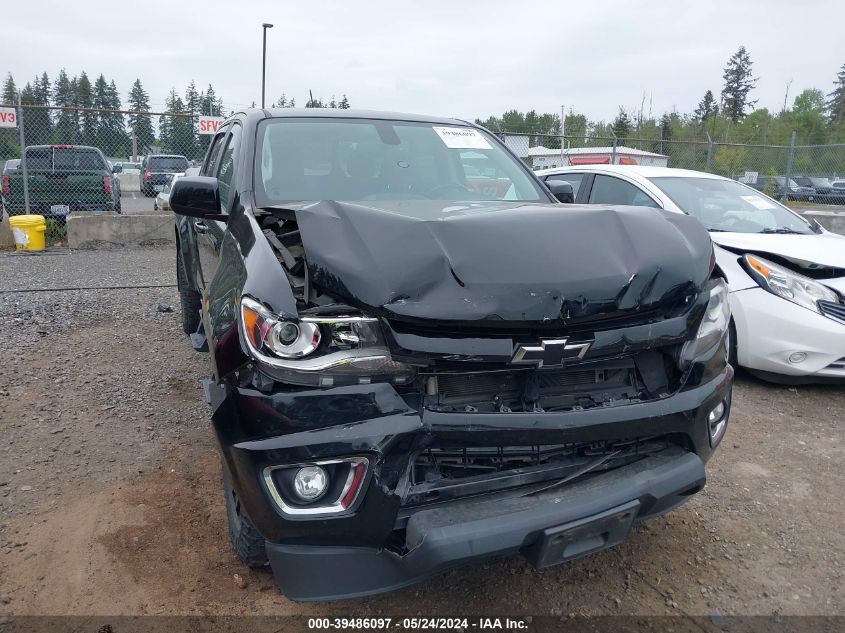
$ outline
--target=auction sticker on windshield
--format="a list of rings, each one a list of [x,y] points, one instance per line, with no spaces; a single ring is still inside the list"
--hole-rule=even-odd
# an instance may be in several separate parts
[[[457,149],[493,149],[485,137],[477,130],[470,128],[433,126],[433,130],[438,134],[448,148]]]
[[[772,209],[776,208],[776,206],[762,197],[755,195],[748,195],[744,196],[741,196],[742,199],[750,204],[756,208],[762,210],[768,209]]]

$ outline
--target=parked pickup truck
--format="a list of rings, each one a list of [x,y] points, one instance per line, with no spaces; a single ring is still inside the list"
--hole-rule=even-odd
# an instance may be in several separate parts
[[[29,187],[30,212],[50,218],[62,219],[73,210],[110,211],[121,213],[120,182],[113,174],[120,171],[119,167],[111,167],[100,150],[94,147],[73,145],[43,145],[26,147],[21,165],[15,170],[2,176],[2,187],[4,203],[9,215],[25,213],[23,174],[25,165]]]
[[[178,178],[170,192],[177,240],[175,257],[184,328],[196,349],[208,349],[213,377],[204,387],[221,452],[230,537],[238,557],[248,566],[270,565],[283,592],[295,601],[347,598],[394,589],[488,556],[520,552],[539,568],[561,563],[623,542],[635,523],[671,511],[705,486],[705,463],[725,436],[730,410],[733,371],[727,360],[725,339],[730,317],[727,290],[708,233],[695,218],[655,208],[573,204],[569,183],[543,184],[493,133],[456,119],[361,111],[278,109],[238,112],[220,126],[199,176]],[[677,539],[658,530],[643,538]]]

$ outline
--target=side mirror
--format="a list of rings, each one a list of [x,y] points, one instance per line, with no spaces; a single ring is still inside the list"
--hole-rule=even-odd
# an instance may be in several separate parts
[[[118,164],[115,164],[112,168],[112,173],[116,173],[114,174],[120,173],[124,170],[122,170],[122,165]]]
[[[562,203],[574,203],[574,192],[571,184],[567,182],[559,180],[549,180],[545,182],[552,194]]]
[[[221,212],[218,183],[217,178],[196,176],[194,177],[184,177],[177,179],[171,188],[169,202],[170,206],[174,213],[186,216],[226,222],[229,217]]]

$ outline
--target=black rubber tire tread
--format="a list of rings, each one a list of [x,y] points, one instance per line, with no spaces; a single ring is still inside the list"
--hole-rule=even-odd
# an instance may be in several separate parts
[[[230,541],[237,557],[242,563],[252,568],[264,567],[268,562],[265,546],[265,540],[255,527],[244,509],[238,502],[237,495],[231,486],[224,465],[223,470],[223,485],[226,498],[226,506]]]
[[[176,262],[177,272],[177,284],[180,297],[182,326],[184,332],[189,335],[195,333],[199,327],[200,321],[201,295],[197,291],[191,288],[186,275],[184,264],[180,248],[177,248],[177,258]]]

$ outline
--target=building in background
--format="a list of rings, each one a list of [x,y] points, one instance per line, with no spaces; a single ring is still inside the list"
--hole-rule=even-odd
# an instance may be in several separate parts
[[[565,149],[562,154],[560,149],[552,149],[541,146],[536,146],[527,149],[523,158],[533,170],[572,165],[603,164],[624,164],[667,167],[670,156],[666,155],[650,152],[624,146],[610,147],[586,147]]]

